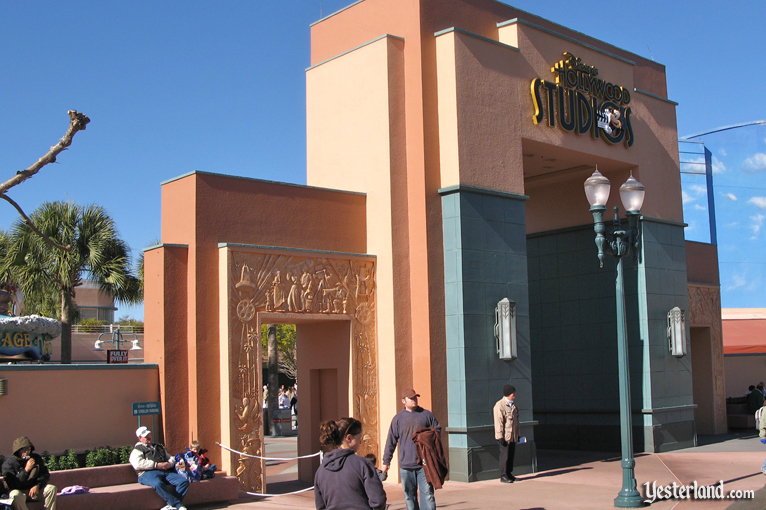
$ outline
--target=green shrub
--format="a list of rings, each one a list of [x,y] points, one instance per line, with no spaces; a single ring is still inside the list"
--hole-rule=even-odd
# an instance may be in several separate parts
[[[119,457],[119,464],[126,464],[130,462],[129,460],[130,454],[134,447],[132,446],[124,446],[119,449],[118,455]]]
[[[85,463],[86,467],[91,467],[111,465],[120,463],[120,459],[118,449],[113,449],[109,447],[104,447],[88,452]]]
[[[54,471],[59,470],[57,457],[54,455],[43,454],[42,456],[45,464],[48,467],[49,471]]]
[[[51,455],[46,452],[42,455],[46,465],[50,471],[65,470],[83,467],[93,467],[129,463],[129,456],[134,446],[126,446],[114,448],[107,446],[105,447],[99,447],[79,454],[70,448],[64,455],[59,456]]]
[[[82,467],[79,462],[76,453],[72,448],[66,452],[67,453],[58,459],[59,470],[63,470],[74,469]]]
[[[117,323],[121,326],[126,326],[136,328],[144,328],[144,323],[135,319],[128,317],[121,317]]]
[[[100,331],[100,327],[106,325],[107,323],[106,321],[93,318],[88,318],[82,320],[77,323],[78,328],[83,332],[96,332]]]

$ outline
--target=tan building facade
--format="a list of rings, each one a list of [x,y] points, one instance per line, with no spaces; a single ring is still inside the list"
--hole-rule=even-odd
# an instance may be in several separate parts
[[[616,449],[619,441],[613,262],[598,267],[591,216],[581,188],[595,166],[616,185],[632,174],[648,188],[641,216],[642,241],[637,256],[626,261],[634,436],[638,450],[660,451],[694,445],[697,421],[720,433],[724,388],[700,370],[696,382],[694,356],[675,357],[668,351],[667,314],[675,306],[690,311],[689,281],[703,285],[711,300],[719,296],[714,247],[688,250],[684,238],[675,113],[661,65],[530,14],[490,0],[409,0],[398,2],[363,0],[312,25],[311,67],[307,71],[307,185],[298,186],[196,172],[162,184],[162,244],[146,251],[146,361],[159,363],[166,436],[171,447],[197,437],[209,445],[219,440],[238,450],[260,454],[263,443],[260,405],[254,405],[260,383],[259,324],[282,322],[297,324],[300,395],[312,404],[301,408],[300,454],[316,451],[318,422],[350,413],[364,421],[366,450],[381,454],[390,419],[400,409],[399,391],[413,386],[443,425],[453,479],[470,481],[497,476],[491,409],[504,383],[517,386],[523,434],[530,440],[517,451],[518,472],[534,469],[536,447]],[[505,297],[515,304],[518,358],[499,359],[494,338],[495,306]],[[720,368],[720,313],[701,305],[692,314],[708,356],[700,358],[708,370]],[[262,463],[223,453],[222,464],[250,488],[263,488]],[[300,466],[301,478],[311,479],[311,462]],[[717,403],[697,412],[700,397]]]

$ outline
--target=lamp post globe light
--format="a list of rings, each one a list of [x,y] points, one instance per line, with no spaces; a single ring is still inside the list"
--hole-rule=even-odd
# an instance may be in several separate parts
[[[606,233],[603,217],[610,190],[610,181],[597,170],[583,183],[594,221],[595,240],[600,267],[602,267],[606,251],[617,259],[616,278],[615,282],[619,389],[620,401],[621,451],[621,465],[623,473],[622,487],[614,501],[615,508],[636,508],[644,506],[643,500],[638,491],[634,473],[635,461],[633,455],[631,408],[630,395],[630,376],[628,359],[627,332],[623,278],[623,257],[629,253],[631,249],[637,250],[640,236],[638,221],[645,191],[644,186],[632,176],[620,187],[620,196],[628,218],[627,229],[622,228],[619,218],[618,207],[615,207],[615,219],[610,233]]]

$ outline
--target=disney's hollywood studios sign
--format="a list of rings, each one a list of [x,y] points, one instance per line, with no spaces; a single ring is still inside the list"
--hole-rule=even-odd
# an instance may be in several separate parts
[[[589,133],[592,138],[600,138],[610,144],[623,143],[627,148],[634,144],[634,135],[631,124],[630,94],[628,89],[600,78],[598,68],[584,63],[580,58],[566,51],[564,57],[551,68],[555,81],[548,81],[537,77],[531,81],[531,92],[534,108],[533,123],[540,124],[545,118],[549,127],[558,125],[561,129],[578,134]]]

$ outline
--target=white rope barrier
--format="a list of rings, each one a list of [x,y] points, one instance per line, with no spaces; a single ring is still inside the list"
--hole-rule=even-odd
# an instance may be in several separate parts
[[[268,460],[287,461],[313,457],[316,456],[320,456],[321,461],[321,451],[311,454],[302,456],[286,458],[280,457],[266,457],[254,455],[235,450],[220,443],[214,443],[217,445],[233,453],[248,457],[261,459]]]
[[[292,495],[301,493],[313,490],[315,486],[312,486],[307,488],[296,491],[286,493],[276,494],[268,494],[249,492],[244,492],[247,494],[252,496],[263,497],[276,497],[281,496]]]
[[[266,460],[288,461],[319,456],[321,461],[323,456],[321,451],[308,455],[288,458],[274,457],[265,457],[249,454],[239,451],[233,449],[220,443],[216,442],[215,444],[233,453],[248,457]],[[301,493],[313,490],[315,486],[312,486],[307,488],[290,492],[277,494],[259,493],[245,491],[246,494],[258,497],[274,497],[298,494]]]

